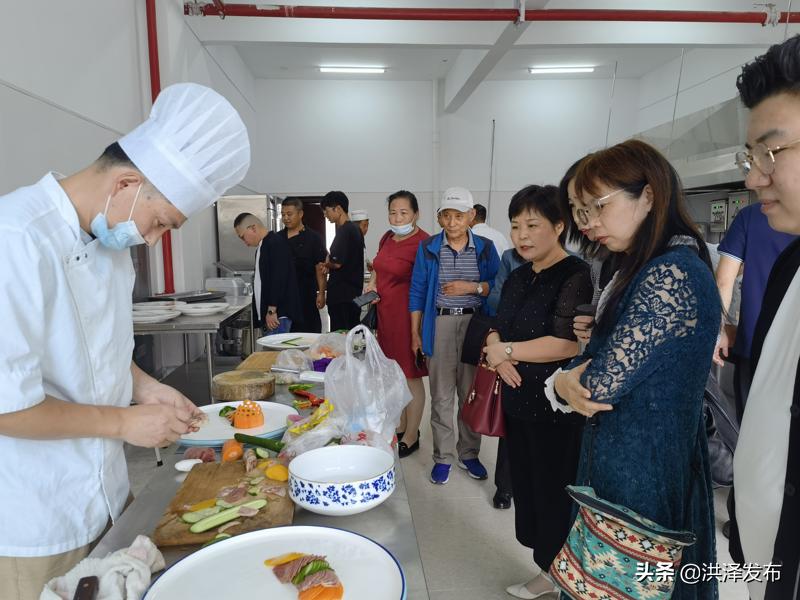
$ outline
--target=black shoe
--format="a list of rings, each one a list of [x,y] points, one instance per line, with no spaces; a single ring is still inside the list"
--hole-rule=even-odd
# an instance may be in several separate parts
[[[410,446],[409,446],[403,442],[398,442],[398,453],[400,458],[406,457],[412,454],[419,449],[419,438]]]
[[[512,495],[511,493],[497,491],[493,498],[493,505],[495,509],[508,509],[511,507]]]
[[[727,539],[730,539],[730,535],[731,521],[729,520],[723,524],[722,529],[723,536]]]
[[[396,436],[398,441],[402,439],[405,433],[404,431],[402,432],[396,432]]]

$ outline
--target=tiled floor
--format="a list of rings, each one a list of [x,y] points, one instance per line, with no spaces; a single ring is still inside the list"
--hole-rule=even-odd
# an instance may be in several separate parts
[[[513,509],[504,511],[492,509],[491,499],[494,492],[493,469],[496,453],[496,439],[485,438],[480,457],[489,470],[489,481],[477,482],[454,466],[448,485],[435,487],[428,479],[431,466],[431,438],[428,412],[423,418],[421,450],[402,461],[403,469],[426,580],[431,600],[510,600],[504,589],[507,585],[524,581],[536,574],[531,559],[531,552],[515,541]],[[164,381],[179,388],[199,403],[207,402],[207,382],[204,363],[200,361],[174,373]],[[133,494],[141,489],[156,467],[153,450],[128,448],[129,470]],[[727,489],[716,491],[718,563],[731,563],[726,540],[720,531],[727,516],[725,505]],[[723,600],[746,600],[748,595],[744,584],[722,583],[719,597]],[[230,364],[217,366],[219,370],[233,368]]]

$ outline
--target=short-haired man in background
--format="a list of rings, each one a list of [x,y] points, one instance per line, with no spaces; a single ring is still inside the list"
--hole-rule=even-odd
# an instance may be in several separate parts
[[[305,331],[295,271],[288,242],[280,235],[267,229],[259,218],[249,213],[240,213],[234,221],[234,228],[238,236],[247,246],[256,248],[255,263],[254,288],[253,293],[256,322],[270,333],[284,333],[288,331]],[[281,318],[290,319],[288,325],[281,325]]]
[[[366,247],[365,243],[367,234],[369,229],[369,218],[367,210],[352,210],[350,213],[350,218],[359,228],[362,234],[364,241],[365,254],[364,261],[364,271],[372,273],[372,261],[366,256]]]
[[[330,191],[322,198],[321,205],[328,221],[336,225],[336,235],[330,247],[330,253],[325,265],[325,270],[330,273],[327,288],[327,302],[331,331],[348,330],[359,324],[360,308],[353,303],[353,299],[361,295],[364,285],[364,243],[360,228],[350,220],[348,215],[349,201],[346,195],[340,191]]]
[[[325,261],[327,254],[322,238],[316,232],[305,227],[303,221],[304,212],[303,201],[298,198],[289,198],[282,203],[281,214],[284,227],[279,233],[288,243],[292,253],[300,300],[304,331],[317,333],[321,332],[321,320],[319,310],[325,306],[326,298],[326,277],[318,266]]]
[[[507,237],[502,233],[486,224],[487,216],[487,208],[477,202],[474,206],[475,215],[471,224],[472,231],[478,235],[489,239],[493,242],[498,255],[502,258],[504,252],[512,248],[511,244]]]

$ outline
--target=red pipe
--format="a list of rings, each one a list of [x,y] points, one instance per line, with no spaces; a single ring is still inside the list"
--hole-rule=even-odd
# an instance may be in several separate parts
[[[155,101],[161,90],[156,17],[156,5],[155,0],[146,0],[146,10],[147,32],[150,79],[151,93],[151,101]],[[161,239],[164,276],[164,294],[171,294],[175,292],[174,285],[173,260],[170,231],[166,231]]]
[[[515,9],[476,9],[348,7],[298,6],[280,5],[273,8],[263,8],[250,4],[223,4],[221,0],[215,0],[200,7],[202,15],[287,18],[313,18],[379,20],[430,20],[453,21],[516,21],[520,13]],[[731,11],[683,11],[596,9],[543,9],[525,11],[525,21],[621,21],[646,22],[750,23],[765,25],[769,15],[764,11],[735,12]],[[791,22],[800,22],[800,12],[780,13],[779,22],[785,23],[788,17]],[[184,3],[185,14],[192,15],[190,3]]]

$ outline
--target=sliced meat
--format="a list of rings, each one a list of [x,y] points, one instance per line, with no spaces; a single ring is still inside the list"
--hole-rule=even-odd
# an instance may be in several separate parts
[[[339,578],[333,570],[324,570],[313,574],[307,577],[297,588],[300,593],[308,589],[316,586],[333,587],[340,585]]]
[[[206,448],[200,458],[204,463],[216,462],[217,458],[216,457],[216,453],[215,449],[211,448]]]
[[[307,564],[319,559],[324,559],[324,556],[312,555],[306,555],[295,560],[285,564],[274,567],[273,571],[276,577],[283,583],[290,583],[294,576]]]
[[[267,484],[262,484],[260,488],[261,493],[273,495],[281,497],[286,497],[286,487],[281,485]]]
[[[234,520],[223,525],[218,528],[218,533],[222,533],[226,530],[237,525],[241,525],[241,521]]]
[[[247,496],[247,489],[243,487],[237,487],[232,489],[226,493],[218,497],[226,503],[234,504],[243,499]]]
[[[202,459],[203,454],[208,450],[212,450],[211,448],[203,447],[189,447],[184,453],[184,459]]]
[[[258,460],[257,456],[254,449],[250,448],[244,451],[243,457],[245,465],[245,471],[248,472],[252,471],[257,468]]]
[[[258,509],[246,506],[242,506],[239,510],[239,515],[243,517],[251,517],[256,515],[259,511]]]

